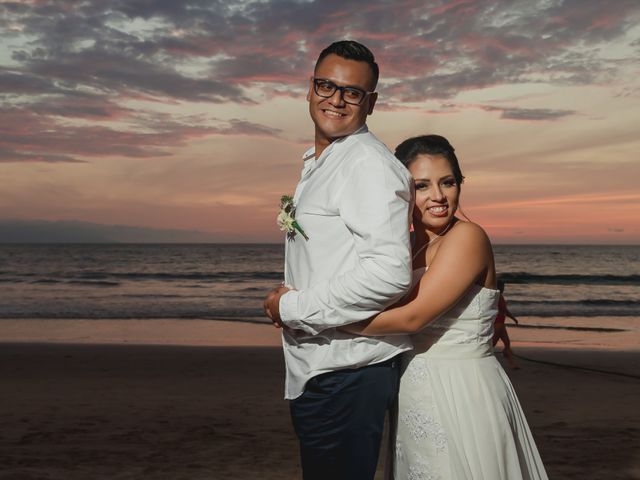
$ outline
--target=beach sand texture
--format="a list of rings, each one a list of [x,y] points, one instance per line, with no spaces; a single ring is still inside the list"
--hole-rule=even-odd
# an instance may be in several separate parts
[[[116,330],[92,321],[56,322],[4,321],[0,338],[0,480],[150,479],[194,480],[228,479],[299,479],[297,443],[289,420],[288,405],[282,398],[284,366],[277,331],[268,325],[239,324],[235,322],[161,321],[123,321]],[[520,360],[521,369],[508,372],[518,392],[551,479],[640,479],[640,381],[633,378],[559,367]],[[524,357],[638,375],[640,349],[597,348],[587,342],[570,349],[532,346],[532,330],[511,330],[516,352]]]

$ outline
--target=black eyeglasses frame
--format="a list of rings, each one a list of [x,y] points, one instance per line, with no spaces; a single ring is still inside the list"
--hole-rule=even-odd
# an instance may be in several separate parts
[[[316,95],[317,95],[323,98],[330,98],[335,95],[336,91],[339,91],[341,97],[344,102],[353,105],[361,105],[365,98],[370,95],[376,92],[374,91],[367,91],[362,89],[358,87],[350,86],[339,86],[330,80],[321,78],[311,77]],[[345,90],[354,90],[362,93],[362,96],[359,102],[355,103],[346,99],[344,95]],[[323,95],[318,92],[318,86],[319,82],[326,82],[334,87],[332,93],[329,95]]]

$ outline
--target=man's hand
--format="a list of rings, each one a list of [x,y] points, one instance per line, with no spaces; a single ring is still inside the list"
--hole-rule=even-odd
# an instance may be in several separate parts
[[[290,290],[288,287],[281,286],[274,289],[268,293],[264,301],[263,305],[265,314],[270,318],[276,328],[282,328],[283,326],[280,316],[279,307],[280,297]]]

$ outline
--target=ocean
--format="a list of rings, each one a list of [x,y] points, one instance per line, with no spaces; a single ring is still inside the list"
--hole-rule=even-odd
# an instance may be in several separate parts
[[[265,293],[283,280],[283,245],[265,244],[166,244],[34,244],[26,245],[0,244],[0,319],[200,319],[266,322],[261,306]],[[571,318],[616,317],[637,324],[640,314],[640,246],[495,245],[497,270],[506,283],[505,296],[515,316],[536,317],[571,326]]]

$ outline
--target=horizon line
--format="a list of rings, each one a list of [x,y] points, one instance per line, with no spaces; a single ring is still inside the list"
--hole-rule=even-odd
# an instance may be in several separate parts
[[[107,241],[36,241],[8,242],[0,240],[0,245],[284,245],[284,241],[280,242],[268,241],[263,242],[249,241],[226,241],[204,242],[165,242],[143,241],[129,242]],[[496,241],[492,241],[491,245],[512,246],[636,246],[640,247],[640,243],[616,243],[598,242],[594,243],[570,242],[566,243],[550,242],[519,242],[515,243]]]

